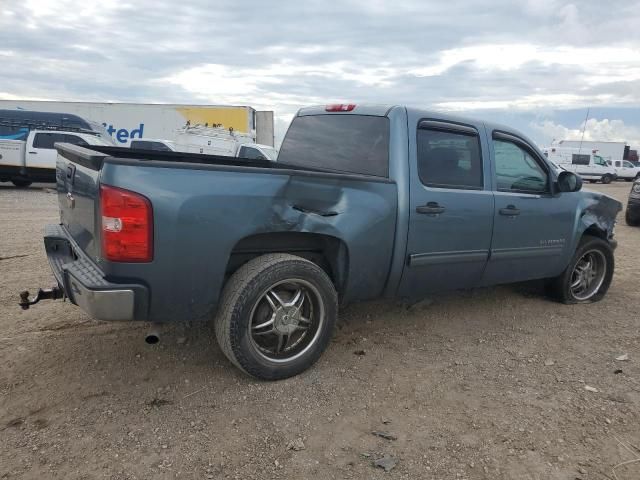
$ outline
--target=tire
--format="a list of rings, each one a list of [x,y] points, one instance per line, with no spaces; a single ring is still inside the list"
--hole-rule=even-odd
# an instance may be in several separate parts
[[[580,241],[572,259],[566,269],[557,277],[550,280],[547,286],[549,293],[559,301],[566,304],[589,303],[600,301],[605,295],[610,287],[615,265],[613,251],[609,243],[601,238],[585,234]],[[596,275],[590,288],[592,292],[588,291],[581,295],[575,290],[581,288],[581,284],[574,289],[572,285],[576,280],[578,264],[583,262],[587,255],[593,255],[593,264],[597,264],[597,258],[603,261],[602,266],[603,270],[601,279]]]
[[[336,321],[338,310],[337,293],[331,280],[321,267],[303,258],[287,254],[268,254],[256,258],[243,265],[231,276],[223,290],[219,309],[214,326],[217,340],[224,354],[231,362],[248,375],[265,380],[279,380],[299,374],[313,365],[329,344]],[[288,336],[281,330],[292,331]]]
[[[605,174],[601,179],[602,183],[605,184],[610,184],[612,180],[613,179],[611,175],[607,174]]]
[[[11,181],[14,185],[15,186],[19,188],[24,188],[29,187],[32,183],[32,182],[28,180],[16,179],[12,179]]]
[[[632,217],[630,213],[628,207],[625,213],[625,220],[626,224],[633,227],[640,226],[640,218],[636,217]]]

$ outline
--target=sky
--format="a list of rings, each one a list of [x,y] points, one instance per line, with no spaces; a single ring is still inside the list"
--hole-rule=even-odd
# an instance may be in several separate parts
[[[184,2],[137,0],[0,0],[0,99],[41,99],[45,100],[248,105],[276,112],[276,137],[280,139],[297,108],[307,105],[345,102],[405,104],[495,121],[518,128],[542,145],[564,138],[583,138],[595,140],[625,141],[640,148],[640,9],[637,0],[594,1],[526,0],[387,1],[383,0],[314,1],[194,0]]]

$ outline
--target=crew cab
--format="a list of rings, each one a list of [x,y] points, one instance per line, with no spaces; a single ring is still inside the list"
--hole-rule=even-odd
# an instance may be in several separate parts
[[[65,297],[99,320],[170,322],[200,319],[214,322],[217,340],[228,359],[244,372],[262,379],[280,379],[302,372],[316,361],[330,341],[340,304],[386,297],[415,300],[444,291],[546,278],[550,293],[564,303],[590,303],[601,299],[608,290],[614,270],[614,225],[621,203],[597,192],[581,191],[581,178],[569,171],[556,172],[533,142],[513,128],[409,107],[349,104],[302,108],[290,124],[276,162],[170,152],[147,152],[115,147],[86,147],[59,143],[57,169],[60,221],[45,229],[44,244],[57,285],[33,298],[23,291],[20,303],[25,309],[42,298]]]
[[[625,160],[616,160],[608,162],[615,169],[617,178],[621,180],[630,181],[640,178],[640,166],[635,166],[632,162]]]
[[[10,181],[17,187],[27,187],[33,182],[55,182],[57,152],[54,148],[54,144],[60,142],[84,146],[108,146],[112,144],[101,138],[97,132],[76,129],[51,128],[30,130],[24,140],[18,139],[0,139],[0,182]]]

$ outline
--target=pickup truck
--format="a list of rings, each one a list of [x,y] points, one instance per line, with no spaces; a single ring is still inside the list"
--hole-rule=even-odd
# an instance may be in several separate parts
[[[97,132],[77,129],[49,128],[25,131],[26,139],[16,139],[0,138],[0,182],[11,181],[16,187],[27,187],[33,182],[56,182],[56,164],[57,152],[54,148],[54,144],[58,142],[64,142],[77,145],[88,146],[107,146],[112,145],[101,138]]]
[[[131,141],[129,147],[133,149],[152,151],[176,151],[190,153],[207,153],[203,150],[207,147],[203,147],[196,145],[190,145],[180,144],[173,141],[158,139],[152,139],[142,138],[144,139]],[[239,145],[236,150],[231,156],[240,158],[257,159],[276,161],[278,153],[276,149],[271,146],[251,143]]]
[[[329,344],[340,304],[383,297],[415,300],[444,291],[546,278],[550,293],[565,304],[600,301],[608,290],[614,270],[614,223],[622,204],[606,195],[581,190],[581,178],[569,171],[556,172],[536,146],[521,133],[504,126],[407,107],[348,104],[302,108],[294,118],[283,141],[277,163],[174,152],[139,152],[129,149],[58,144],[57,182],[61,222],[46,227],[44,244],[57,285],[33,297],[22,291],[20,303],[24,309],[41,299],[66,297],[96,319],[170,322],[199,319],[212,321],[218,342],[228,359],[244,372],[261,379],[281,379],[300,373],[314,363]]]

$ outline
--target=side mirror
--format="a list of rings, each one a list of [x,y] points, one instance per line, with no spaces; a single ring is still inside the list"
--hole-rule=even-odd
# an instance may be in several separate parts
[[[581,190],[582,186],[582,178],[578,175],[572,172],[564,171],[559,173],[557,181],[558,188],[560,192],[576,192]]]

